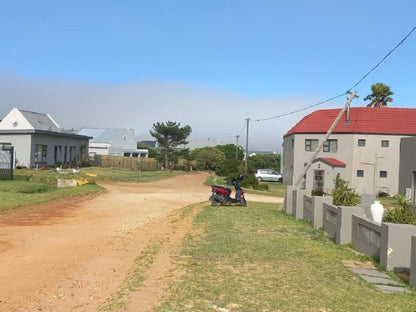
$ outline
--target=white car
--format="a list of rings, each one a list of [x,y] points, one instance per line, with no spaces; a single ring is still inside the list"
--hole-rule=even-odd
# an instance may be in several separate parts
[[[255,172],[255,176],[258,181],[267,181],[278,182],[282,182],[282,175],[274,170],[270,169],[259,169]]]

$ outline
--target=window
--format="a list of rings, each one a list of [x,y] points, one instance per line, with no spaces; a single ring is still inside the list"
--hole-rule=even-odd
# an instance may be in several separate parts
[[[380,178],[387,178],[387,171],[380,171]]]
[[[62,146],[58,145],[55,145],[54,148],[54,158],[55,162],[60,162],[62,158],[61,156],[62,154]]]
[[[70,146],[70,156],[69,160],[72,161],[76,159],[76,146]]]
[[[305,139],[305,151],[315,151],[318,145],[318,140],[316,139]]]
[[[358,146],[365,146],[366,141],[364,140],[366,139],[359,139],[358,142]]]
[[[357,170],[357,177],[364,177],[364,170]]]
[[[35,152],[34,157],[35,155],[35,161],[38,162],[42,162],[47,160],[47,145],[35,144]]]
[[[382,140],[381,143],[381,147],[389,147],[389,141],[387,140]]]
[[[12,145],[10,144],[12,143],[0,143],[0,150],[11,150]]]
[[[324,143],[323,148],[323,152],[337,152],[337,141],[336,139],[334,140],[328,140]]]

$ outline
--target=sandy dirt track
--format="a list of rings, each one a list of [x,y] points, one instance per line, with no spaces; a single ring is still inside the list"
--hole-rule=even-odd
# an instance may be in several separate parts
[[[141,290],[133,293],[128,300],[128,311],[152,311],[154,306],[166,293],[167,284],[169,279],[175,278],[175,260],[178,255],[183,238],[191,228],[193,218],[204,205],[199,205],[190,216],[178,221],[179,208],[195,203],[208,204],[209,187],[202,185],[208,175],[204,173],[194,173],[151,183],[119,183],[99,182],[108,192],[93,198],[75,199],[40,206],[0,215],[0,311],[96,311],[113,294],[118,291],[134,264],[134,260],[154,239],[163,240],[163,249],[150,269]],[[246,194],[247,201],[266,201],[281,202],[279,198],[261,197]]]

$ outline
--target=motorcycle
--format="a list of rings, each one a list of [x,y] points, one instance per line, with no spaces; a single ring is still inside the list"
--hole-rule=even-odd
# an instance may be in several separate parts
[[[247,204],[244,195],[244,191],[238,183],[244,178],[243,174],[238,174],[237,179],[233,179],[231,184],[234,186],[236,194],[235,193],[235,198],[231,198],[231,189],[225,187],[214,185],[211,186],[211,192],[209,198],[212,206],[239,204],[242,206],[247,206]]]

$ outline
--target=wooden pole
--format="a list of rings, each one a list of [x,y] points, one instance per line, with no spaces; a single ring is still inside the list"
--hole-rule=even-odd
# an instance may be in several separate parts
[[[319,153],[322,147],[332,133],[334,129],[344,113],[349,107],[350,104],[353,99],[357,97],[356,92],[352,92],[352,94],[349,90],[347,93],[350,94],[345,105],[341,110],[337,117],[334,121],[324,137],[314,152],[301,174],[296,181],[295,186],[299,186],[303,181],[305,175],[311,166],[314,160]]]

